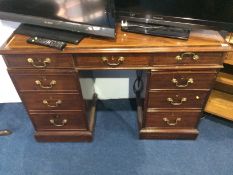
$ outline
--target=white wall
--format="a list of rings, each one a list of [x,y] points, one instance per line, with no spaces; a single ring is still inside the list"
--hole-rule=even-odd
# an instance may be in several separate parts
[[[95,83],[95,90],[98,95],[98,98],[101,99],[110,99],[129,98],[134,98],[135,96],[133,92],[133,83],[136,78],[136,73],[135,71],[131,71],[123,70],[125,71],[120,70],[122,71],[94,71]]]
[[[108,99],[129,98],[133,98],[134,96],[132,89],[133,82],[136,77],[135,75],[135,71],[96,71],[95,70],[94,75],[96,77],[95,82],[95,89],[98,95],[99,100],[100,99]],[[20,99],[14,87],[6,70],[6,66],[1,56],[0,58],[0,103],[15,102],[20,102]],[[20,23],[9,22],[0,20],[0,45],[2,45],[9,37],[19,24]]]
[[[6,70],[6,66],[1,56],[0,57],[0,103],[13,102],[19,102],[21,101],[14,87],[8,74]],[[2,45],[9,37],[15,29],[19,24],[17,23],[12,22],[0,21],[0,45]]]

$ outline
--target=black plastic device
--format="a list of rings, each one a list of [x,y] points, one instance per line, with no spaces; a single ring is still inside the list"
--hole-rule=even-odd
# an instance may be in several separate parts
[[[124,31],[136,33],[151,35],[158,36],[173,38],[181,39],[186,40],[189,38],[190,31],[189,29],[176,27],[171,26],[155,25],[142,23],[126,22],[127,23],[122,22],[121,25],[121,29]]]
[[[63,50],[65,48],[66,44],[65,42],[59,41],[48,39],[37,37],[32,37],[28,39],[27,42],[31,44],[42,45],[40,46],[45,46],[53,48],[60,50]]]
[[[74,32],[63,30],[62,30],[51,28],[37,26],[24,24],[22,24],[13,32],[16,34],[21,34],[33,37],[38,37],[55,40],[62,41],[74,44],[77,44],[87,35]]]

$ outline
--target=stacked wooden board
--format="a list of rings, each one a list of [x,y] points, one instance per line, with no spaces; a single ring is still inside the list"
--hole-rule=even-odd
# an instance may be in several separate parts
[[[216,83],[214,89],[212,91],[205,108],[205,112],[207,112],[226,119],[231,120],[233,121],[233,50],[232,48],[232,52],[228,53],[225,60],[224,61],[224,69],[220,71],[216,80]]]

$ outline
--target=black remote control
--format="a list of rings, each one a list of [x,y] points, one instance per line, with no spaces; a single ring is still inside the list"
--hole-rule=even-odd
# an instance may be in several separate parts
[[[121,30],[122,28],[122,31],[137,33],[142,34],[158,36],[173,38],[181,39],[186,40],[189,38],[190,30],[191,29],[188,29],[176,27],[171,26],[155,25],[143,23],[139,23],[131,22],[127,21],[127,23],[122,23]]]
[[[28,39],[27,42],[33,44],[45,46],[57,49],[62,50],[65,48],[66,44],[65,42],[53,40],[44,38],[36,37],[32,37]]]

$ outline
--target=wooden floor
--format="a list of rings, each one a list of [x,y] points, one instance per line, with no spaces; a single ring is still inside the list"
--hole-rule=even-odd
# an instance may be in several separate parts
[[[230,52],[224,61],[225,64],[233,65],[233,52]],[[232,47],[233,49],[233,46]]]
[[[224,62],[224,64],[231,67],[232,65],[232,71],[230,68],[230,72],[228,69],[228,72],[224,70],[218,74],[218,75],[214,89],[212,91],[205,108],[205,112],[207,112],[226,119],[233,121],[233,52],[230,52],[227,56]]]
[[[226,73],[222,72],[221,71],[218,75],[218,77],[217,77],[214,89],[224,92],[231,94],[233,94],[233,74]]]
[[[226,119],[231,120],[233,121],[233,95],[231,94],[226,93],[216,90],[212,90],[212,91],[204,111],[215,115]]]

